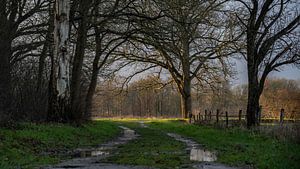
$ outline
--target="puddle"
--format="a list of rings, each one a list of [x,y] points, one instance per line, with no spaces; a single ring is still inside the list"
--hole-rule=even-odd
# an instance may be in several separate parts
[[[122,128],[125,130],[123,131],[124,137],[129,138],[127,137],[131,138],[135,137],[136,133],[135,131],[127,128],[128,129],[124,128],[126,129]]]
[[[185,143],[187,147],[186,150],[188,150],[190,154],[190,159],[191,161],[208,162],[212,162],[217,160],[217,158],[216,153],[203,149],[201,145],[196,142],[192,140],[181,136],[177,134],[171,133],[167,133],[167,135],[173,138],[178,141]]]
[[[148,128],[148,124],[147,126],[144,121],[140,121],[138,122],[142,128]]]
[[[202,162],[200,161],[207,162],[212,162],[217,160],[216,154],[212,152],[205,150],[194,148],[192,150],[191,148],[190,155],[190,160],[193,161],[198,161]]]
[[[80,158],[99,157],[105,157],[109,155],[111,150],[116,148],[120,145],[126,144],[129,141],[134,139],[138,137],[138,136],[135,131],[123,126],[119,126],[123,131],[121,136],[120,136],[114,140],[104,144],[102,144],[97,148],[82,149],[78,149],[74,151],[72,156],[75,158]]]
[[[75,153],[74,157],[85,158],[90,157],[105,156],[111,154],[107,151],[99,150],[80,150],[79,152]]]

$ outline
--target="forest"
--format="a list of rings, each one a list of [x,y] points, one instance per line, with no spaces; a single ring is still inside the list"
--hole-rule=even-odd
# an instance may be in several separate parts
[[[190,0],[159,1],[145,0],[131,0],[127,1],[111,0],[104,1],[62,0],[57,1],[49,0],[15,0],[11,1],[1,0],[0,35],[1,39],[0,96],[0,120],[2,125],[24,119],[41,121],[70,122],[80,123],[90,118],[95,90],[113,81],[118,81],[117,90],[125,91],[139,84],[135,79],[150,76],[154,78],[153,85],[157,85],[160,90],[173,91],[165,95],[161,94],[162,99],[166,102],[165,97],[173,97],[174,101],[166,104],[172,104],[174,114],[181,113],[181,117],[186,118],[199,107],[210,107],[218,102],[207,104],[202,104],[209,98],[203,98],[203,92],[215,93],[223,102],[227,102],[219,97],[220,93],[227,93],[231,78],[236,71],[233,59],[245,60],[247,64],[248,79],[247,88],[243,88],[243,108],[247,115],[247,126],[254,126],[256,119],[255,114],[259,109],[261,96],[265,103],[270,102],[266,96],[268,92],[263,93],[270,72],[277,71],[286,65],[299,66],[299,2],[290,0],[270,0],[264,1],[230,0],[212,0],[208,1]],[[126,107],[138,107],[127,98],[123,98],[129,103]],[[299,84],[294,84],[295,90],[299,91]],[[229,97],[225,96],[229,101],[238,104]],[[107,102],[105,97],[98,102]],[[299,104],[299,98],[296,93],[295,97]]]

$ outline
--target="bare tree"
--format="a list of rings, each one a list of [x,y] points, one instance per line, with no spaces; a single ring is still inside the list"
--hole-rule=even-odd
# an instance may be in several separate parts
[[[47,23],[42,22],[34,17],[37,13],[46,11],[48,3],[48,1],[40,0],[34,1],[22,0],[18,0],[12,1],[0,0],[0,48],[1,52],[0,57],[0,124],[6,123],[11,120],[12,114],[12,106],[11,104],[13,99],[12,94],[12,77],[11,72],[14,65],[18,62],[28,57],[38,56],[36,49],[41,46],[44,42],[40,39],[40,35],[46,32]]]
[[[265,81],[269,73],[280,68],[285,65],[292,64],[300,64],[299,46],[300,38],[299,26],[300,22],[299,7],[300,6],[299,1],[285,0],[267,0],[263,1],[257,0],[237,0],[243,7],[243,12],[236,15],[240,22],[241,28],[245,31],[246,37],[242,40],[245,41],[246,50],[241,52],[246,60],[247,61],[248,75],[248,93],[247,116],[247,126],[249,127],[255,125],[256,121],[255,115],[259,108],[259,101],[261,94],[263,91]]]
[[[204,75],[205,70],[212,69],[217,70],[226,65],[223,58],[231,54],[231,49],[230,45],[231,39],[234,39],[229,29],[230,22],[226,22],[226,16],[222,12],[222,7],[225,1],[216,0],[208,1],[200,1],[196,0],[184,1],[179,0],[173,1],[161,1],[146,1],[149,3],[142,4],[140,8],[133,17],[130,17],[131,20],[135,20],[133,27],[141,32],[135,36],[131,36],[131,40],[126,50],[123,54],[127,59],[147,63],[161,67],[168,71],[176,84],[181,97],[181,107],[182,117],[187,118],[188,114],[192,113],[191,94],[191,83],[193,79],[208,80]],[[133,54],[133,48],[136,48],[137,53]],[[135,19],[134,16],[140,16]]]

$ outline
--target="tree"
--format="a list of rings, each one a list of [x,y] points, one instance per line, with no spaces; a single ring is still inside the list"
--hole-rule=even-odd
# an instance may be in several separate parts
[[[69,30],[69,26],[70,0],[56,0],[54,6],[54,14],[55,18],[54,25],[54,31],[53,36],[54,34],[53,54],[52,61],[51,72],[49,84],[49,103],[48,116],[48,120],[53,121],[61,121],[68,120],[69,116],[68,108],[70,93],[69,88],[70,84],[69,83],[70,77],[69,68],[70,56],[68,52]]]
[[[113,1],[101,2],[95,0],[93,12],[92,16],[93,19],[91,24],[93,29],[94,34],[93,35],[89,42],[92,49],[91,50],[95,53],[92,58],[91,71],[89,79],[89,83],[88,88],[85,99],[85,109],[84,111],[86,120],[91,117],[92,102],[93,98],[97,85],[98,78],[100,70],[103,69],[109,65],[113,64],[114,61],[118,60],[112,53],[120,46],[126,41],[130,33],[126,27],[124,27],[124,21],[122,21],[121,16],[124,15],[124,11],[128,8],[129,4],[133,3],[135,1],[123,1],[121,4],[120,1]]]
[[[85,54],[85,50],[87,41],[87,35],[89,28],[89,17],[88,19],[89,12],[90,6],[91,8],[92,1],[88,0],[78,0],[78,5],[79,15],[80,17],[76,34],[77,34],[76,44],[76,48],[73,61],[72,64],[71,80],[70,89],[70,107],[71,119],[76,121],[80,121],[83,117],[83,110],[80,97],[81,89],[80,90],[83,62]]]
[[[176,84],[181,97],[181,107],[182,117],[187,118],[188,114],[192,113],[191,88],[191,83],[193,79],[197,79],[203,82],[209,79],[205,75],[208,71],[217,72],[220,70],[226,70],[226,61],[222,59],[231,54],[230,41],[234,38],[229,29],[230,22],[226,22],[226,16],[221,11],[223,5],[226,1],[214,0],[207,1],[191,0],[187,1],[177,0],[172,1],[166,0],[160,1],[146,1],[149,3],[143,3],[134,16],[130,17],[131,22],[133,19],[133,27],[139,31],[139,34],[132,36],[127,48],[123,54],[127,59],[147,63],[161,67],[169,72],[173,80]],[[137,52],[134,54],[133,48],[136,48]],[[140,16],[135,18],[135,16]]]
[[[261,94],[263,91],[265,81],[270,72],[278,70],[284,65],[293,64],[300,64],[300,50],[299,46],[300,37],[299,26],[300,22],[299,7],[299,2],[290,0],[267,0],[263,1],[255,0],[247,1],[249,0],[235,0],[243,4],[245,14],[238,14],[236,15],[241,25],[241,29],[245,31],[246,37],[242,40],[246,42],[246,50],[241,52],[246,60],[247,61],[248,77],[248,93],[247,116],[247,126],[250,127],[256,124],[256,119],[255,115],[259,108],[259,101]]]
[[[45,12],[49,3],[49,2],[45,0],[38,0],[33,2],[26,0],[16,0],[12,1],[0,0],[0,48],[1,52],[0,57],[0,124],[7,123],[13,117],[12,102],[13,98],[12,77],[12,69],[15,64],[20,61],[25,59],[25,58],[38,55],[36,51],[44,42],[40,38],[41,35],[46,32],[47,23],[42,22],[42,19],[36,19],[34,14]]]

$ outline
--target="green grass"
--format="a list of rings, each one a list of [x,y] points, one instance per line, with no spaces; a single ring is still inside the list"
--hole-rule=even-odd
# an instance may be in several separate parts
[[[64,124],[22,124],[16,130],[0,129],[0,169],[14,169],[20,167],[26,169],[30,169],[42,165],[56,163],[63,159],[69,157],[63,156],[59,156],[59,152],[63,152],[67,150],[71,150],[75,148],[82,147],[93,146],[98,145],[116,136],[120,131],[116,123],[108,121],[99,121],[95,122],[89,123],[79,127],[74,127],[70,125]],[[47,155],[44,153],[51,153]]]
[[[162,131],[177,133],[187,137],[190,137],[201,144],[204,144],[207,149],[218,151],[218,161],[226,164],[238,166],[252,165],[260,169],[300,169],[300,145],[295,143],[287,142],[281,142],[275,139],[244,130],[238,129],[218,129],[210,127],[191,125],[180,122],[170,121],[165,121],[155,122],[148,123],[151,128],[158,129]]]
[[[17,130],[0,129],[0,169],[14,169],[19,167],[26,169],[33,168],[40,165],[56,163],[67,157],[63,156],[58,156],[56,152],[62,152],[79,147],[95,146],[104,142],[117,135],[121,131],[117,126],[121,124],[136,130],[142,136],[120,147],[115,155],[105,161],[123,164],[150,166],[160,168],[182,168],[190,166],[191,162],[185,150],[185,145],[165,135],[165,133],[170,132],[177,133],[184,136],[189,137],[203,145],[208,149],[217,151],[218,158],[218,162],[235,166],[239,166],[252,165],[257,168],[262,169],[298,169],[300,165],[300,145],[289,141],[282,142],[270,137],[246,130],[236,128],[224,129],[219,129],[210,127],[191,125],[174,120],[159,120],[147,119],[145,123],[151,128],[141,128],[137,121],[142,119],[135,120],[125,119],[117,121],[107,120],[102,120],[87,124],[81,127],[75,127],[64,124],[21,124]],[[51,152],[50,155],[46,155],[42,152]]]
[[[185,150],[185,146],[183,143],[176,141],[168,136],[163,132],[159,130],[147,128],[141,128],[138,124],[133,121],[129,122],[125,122],[122,120],[121,124],[135,130],[141,136],[137,139],[132,141],[127,144],[120,147],[117,154],[105,160],[107,162],[131,165],[135,165],[150,166],[158,168],[181,168],[189,162],[189,160]]]

